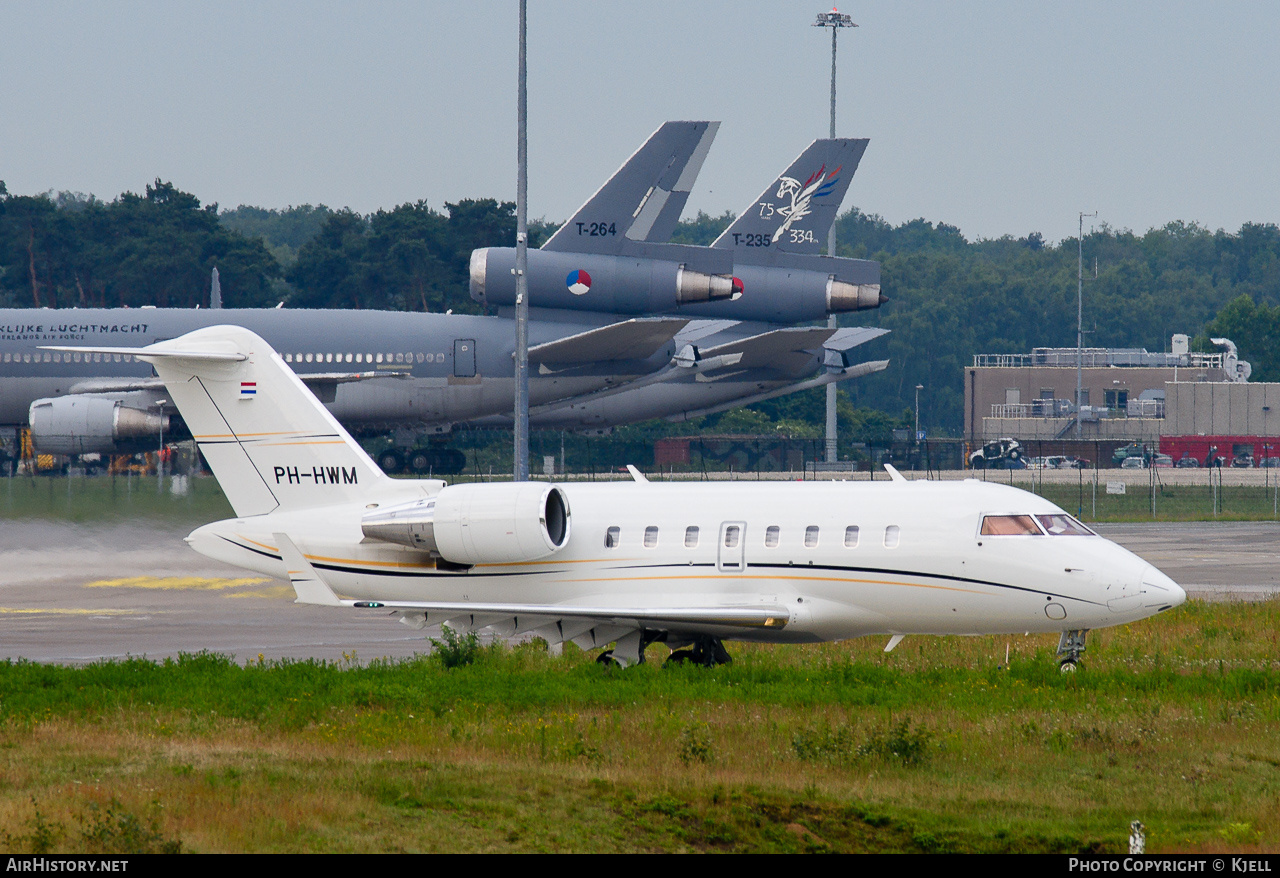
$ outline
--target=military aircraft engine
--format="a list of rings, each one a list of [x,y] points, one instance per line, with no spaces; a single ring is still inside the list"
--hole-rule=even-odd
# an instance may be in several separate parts
[[[542,483],[527,482],[502,484],[470,484],[445,487],[436,496],[366,513],[360,522],[365,537],[430,551],[454,564],[506,563],[532,561],[549,556],[567,544],[570,531],[570,515],[567,500],[559,488]]]
[[[743,281],[732,275],[731,253],[668,244],[666,248],[651,246],[645,251],[670,256],[656,259],[646,255],[618,255],[532,251],[527,255],[531,306],[632,314],[660,313],[680,306],[739,299],[744,293]],[[473,251],[470,263],[470,290],[472,299],[485,306],[508,307],[515,304],[514,248],[487,248]]]
[[[124,446],[137,445],[144,440],[153,442],[162,430],[170,431],[170,415],[126,406],[121,401],[99,396],[73,396],[39,399],[32,403],[28,414],[34,447],[41,453],[62,454],[119,453]]]

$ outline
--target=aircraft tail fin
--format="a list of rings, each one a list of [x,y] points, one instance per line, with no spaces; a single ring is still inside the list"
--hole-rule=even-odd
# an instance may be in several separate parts
[[[540,249],[595,253],[618,253],[628,241],[661,243],[670,239],[719,126],[718,122],[695,122],[674,121],[663,124],[622,166]]]
[[[392,483],[266,342],[248,329],[226,325],[208,327],[142,348],[129,348],[126,352],[153,365],[238,517],[364,500],[368,498],[372,489]]]
[[[868,143],[868,139],[820,139],[813,142],[713,243],[713,248],[734,249],[735,262],[757,263],[767,261],[769,256],[778,250],[788,253],[818,255],[826,244],[828,233],[835,220],[837,212]]]

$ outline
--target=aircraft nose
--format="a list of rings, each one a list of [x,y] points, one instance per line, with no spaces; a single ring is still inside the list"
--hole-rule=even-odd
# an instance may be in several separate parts
[[[1185,590],[1170,578],[1153,566],[1148,564],[1142,578],[1143,586],[1151,590],[1156,594],[1167,596],[1168,603],[1172,606],[1178,606],[1184,603],[1186,599]]]

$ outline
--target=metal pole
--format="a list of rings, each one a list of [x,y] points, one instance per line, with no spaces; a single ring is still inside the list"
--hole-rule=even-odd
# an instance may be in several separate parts
[[[819,14],[813,26],[831,28],[832,40],[831,55],[830,116],[829,137],[835,139],[836,97],[836,74],[837,32],[840,27],[857,27],[849,15],[841,15],[834,7],[830,13]],[[831,382],[826,387],[825,458],[827,463],[835,463],[837,459],[837,383]],[[836,235],[834,221],[828,233],[827,254],[833,258],[836,254]],[[827,327],[835,330],[838,326],[836,314],[829,314]]]
[[[1075,405],[1076,409],[1075,436],[1078,442],[1081,438],[1082,356],[1082,292],[1083,288],[1082,257],[1083,219],[1086,216],[1097,217],[1097,211],[1089,214],[1081,212],[1079,216],[1078,249],[1078,299],[1077,332],[1077,375]]]
[[[527,277],[527,135],[526,126],[527,104],[526,27],[526,0],[520,0],[519,9],[518,138],[517,222],[516,245],[516,319],[514,449],[513,480],[526,481],[529,477],[528,322],[529,316]]]

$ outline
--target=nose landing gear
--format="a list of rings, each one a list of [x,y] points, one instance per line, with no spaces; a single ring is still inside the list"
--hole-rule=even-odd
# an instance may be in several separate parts
[[[1086,648],[1085,642],[1087,629],[1064,630],[1061,635],[1057,653],[1060,658],[1060,672],[1065,673],[1071,673],[1077,670],[1079,660]]]

